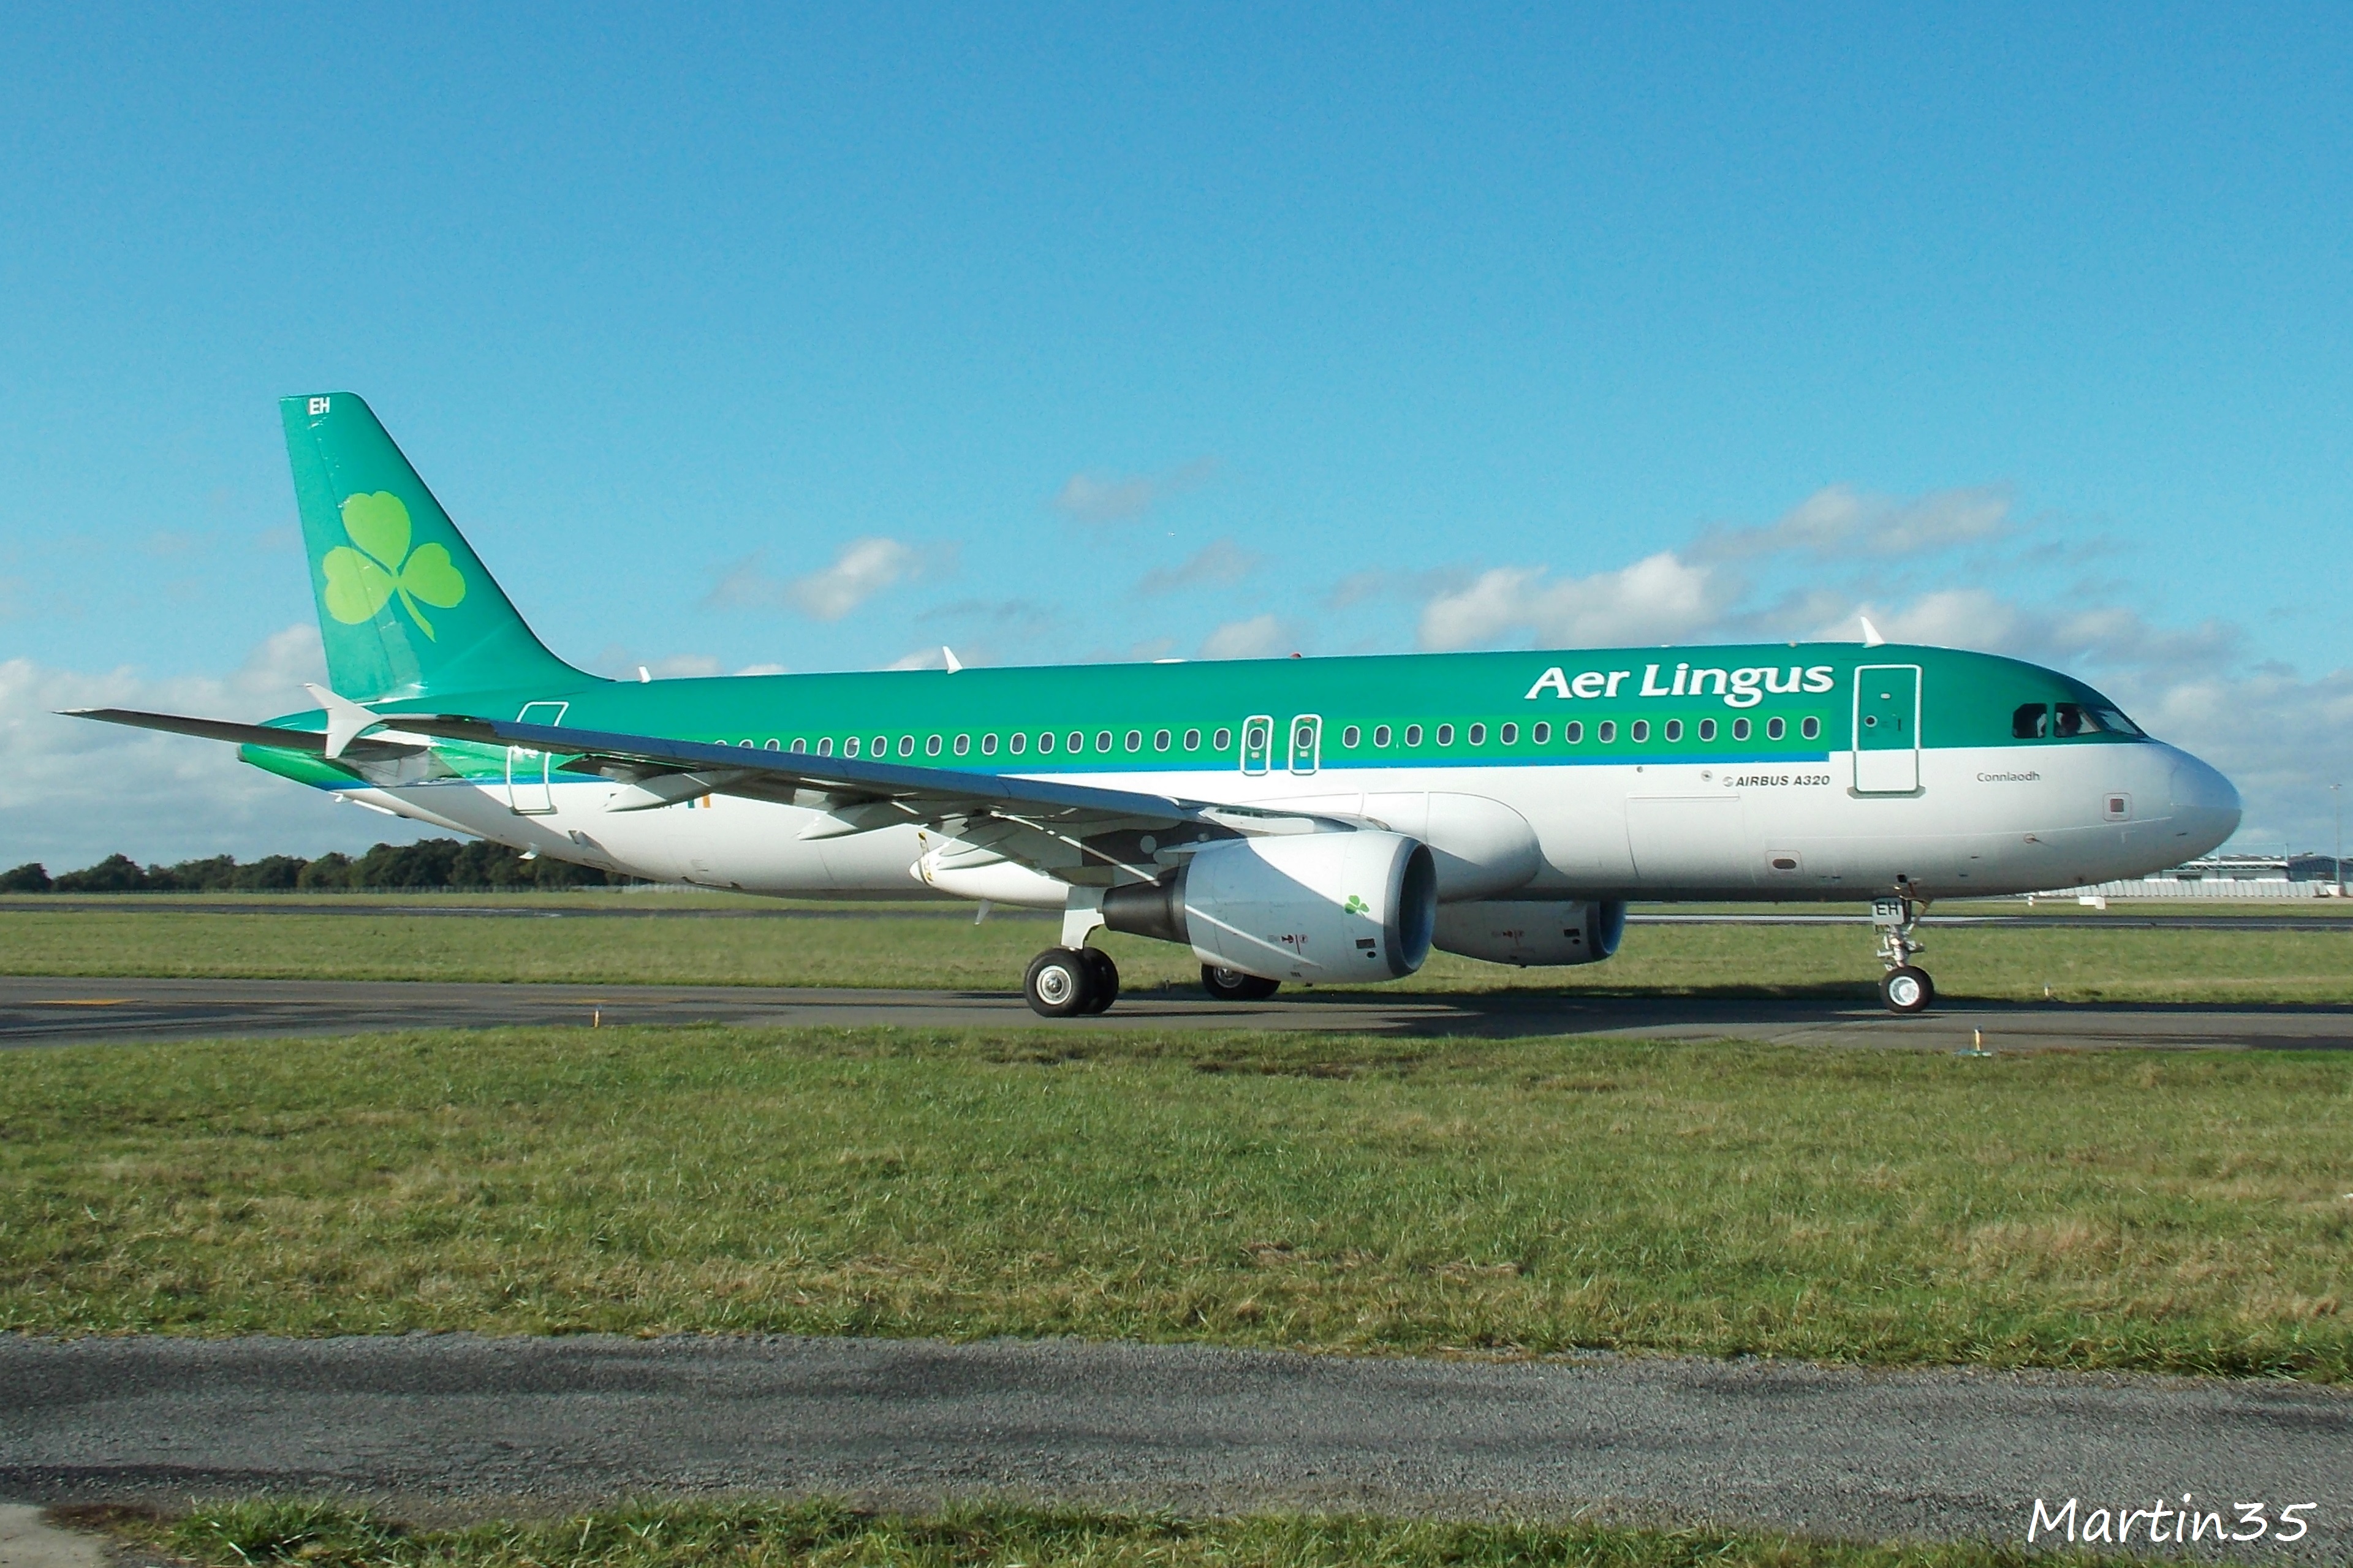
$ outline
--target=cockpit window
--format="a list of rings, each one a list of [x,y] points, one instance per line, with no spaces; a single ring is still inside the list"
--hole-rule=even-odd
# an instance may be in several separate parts
[[[2085,733],[2097,733],[2100,727],[2095,717],[2080,704],[2062,702],[2055,705],[2054,734],[2062,738],[2068,738]]]
[[[2012,728],[2013,737],[2023,740],[2046,739],[2050,729],[2050,708],[2044,703],[2026,703],[2014,710]]]
[[[2145,731],[2126,716],[2113,709],[2103,708],[2093,710],[2105,728],[2114,732],[2138,738],[2145,737]]]

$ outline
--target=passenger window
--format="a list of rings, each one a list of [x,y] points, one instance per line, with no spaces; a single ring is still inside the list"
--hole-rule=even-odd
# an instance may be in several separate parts
[[[1683,721],[1679,720],[1668,720],[1664,726],[1664,739],[1671,742],[1680,742],[1683,738]]]
[[[879,735],[873,738],[871,750],[871,756],[877,758],[887,757],[889,750],[889,741],[887,736]]]
[[[1082,731],[1071,731],[1066,738],[1066,750],[1074,754],[1082,752],[1084,749],[1084,737]]]
[[[1213,750],[1222,752],[1229,749],[1231,743],[1231,731],[1225,728],[1219,728],[1215,732],[1213,739]]]
[[[1361,739],[1361,731],[1358,726],[1349,725],[1344,731],[1342,738],[1344,748],[1354,749],[1357,747]]]
[[[1022,753],[1027,744],[1027,733],[1018,731],[1010,734],[1008,742],[1009,754],[1018,755]]]
[[[997,737],[992,732],[982,735],[980,744],[983,756],[993,756],[997,749]]]
[[[1409,747],[1419,747],[1422,740],[1422,729],[1419,724],[1408,725],[1405,734],[1405,744]]]
[[[1820,719],[1815,716],[1806,716],[1801,722],[1801,732],[1804,738],[1810,740],[1819,739],[1821,731]]]
[[[828,757],[832,755],[833,750],[833,742],[830,737],[824,737],[818,741],[817,748],[817,754],[822,757]]]
[[[1390,726],[1385,724],[1377,727],[1374,732],[1374,743],[1377,748],[1387,748],[1391,743],[1392,732]]]
[[[1468,737],[1469,742],[1473,745],[1483,744],[1486,738],[1486,727],[1482,723],[1474,723],[1469,727]]]
[[[1143,741],[1142,731],[1132,730],[1126,732],[1124,749],[1129,752],[1134,752],[1142,750]]]
[[[1041,755],[1053,752],[1056,743],[1056,735],[1050,731],[1045,731],[1039,734],[1037,749]]]
[[[1616,721],[1605,720],[1599,724],[1597,734],[1598,742],[1605,744],[1611,743],[1616,740],[1617,730]]]
[[[914,745],[914,738],[911,735],[903,735],[899,739],[898,754],[904,757],[913,755]]]
[[[1563,735],[1565,743],[1573,745],[1581,743],[1583,737],[1583,724],[1577,721],[1571,721],[1564,725]]]
[[[1156,731],[1154,742],[1155,751],[1165,752],[1170,749],[1172,739],[1171,731],[1166,729]]]
[[[1703,719],[1698,725],[1698,739],[1704,742],[1715,741],[1717,731],[1717,722],[1712,719]]]
[[[1746,742],[1751,738],[1752,731],[1751,721],[1746,718],[1739,718],[1735,720],[1733,726],[1733,737],[1736,741]]]
[[[843,744],[843,753],[846,757],[854,758],[860,755],[860,737],[852,736],[846,739]]]
[[[765,749],[776,752],[779,748],[779,742],[777,739],[772,738],[767,741]]]
[[[1531,743],[1541,745],[1548,743],[1550,739],[1550,726],[1548,721],[1538,721],[1531,728]]]
[[[943,748],[943,741],[941,736],[935,734],[928,737],[925,747],[926,756],[935,757],[941,754]]]
[[[966,734],[958,734],[954,742],[954,753],[961,757],[969,753],[971,742],[970,736]]]
[[[1200,731],[1197,727],[1185,731],[1183,742],[1184,750],[1189,751],[1198,750],[1200,742]]]
[[[2012,718],[2012,738],[2026,740],[2046,739],[2050,731],[2050,710],[2048,705],[2041,703],[2027,703],[2015,708]]]
[[[1767,735],[1769,740],[1779,741],[1786,736],[1786,720],[1778,716],[1767,720]]]
[[[1451,745],[1453,741],[1453,727],[1450,724],[1442,724],[1438,727],[1436,733],[1436,741],[1439,745],[1443,746]]]
[[[1647,742],[1650,735],[1650,725],[1648,720],[1637,720],[1632,722],[1630,729],[1630,739],[1636,742]]]
[[[1112,750],[1113,742],[1113,732],[1106,731],[1096,732],[1095,750],[1099,752],[1107,752]]]

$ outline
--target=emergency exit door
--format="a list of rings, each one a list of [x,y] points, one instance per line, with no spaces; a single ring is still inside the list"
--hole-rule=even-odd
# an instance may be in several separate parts
[[[553,759],[550,753],[531,748],[511,745],[507,751],[506,770],[511,810],[519,815],[545,815],[554,812],[551,773]],[[527,703],[518,715],[517,722],[547,726],[559,725],[569,703],[555,701]]]
[[[1869,665],[1855,670],[1853,749],[1854,789],[1861,794],[1906,794],[1919,789],[1921,668],[1910,665]]]

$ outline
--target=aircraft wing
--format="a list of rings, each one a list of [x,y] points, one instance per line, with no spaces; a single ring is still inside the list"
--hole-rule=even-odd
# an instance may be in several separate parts
[[[952,824],[951,836],[986,837],[994,852],[1065,875],[1089,866],[1151,877],[1156,865],[1140,837],[1193,826],[1197,841],[1263,834],[1352,830],[1360,825],[1338,819],[1137,792],[862,759],[845,758],[447,714],[351,712],[343,725],[369,724],[364,733],[302,731],[123,710],[75,710],[72,715],[240,743],[285,748],[357,761],[413,755],[433,740],[520,747],[568,758],[557,771],[608,778],[625,786],[607,810],[656,809],[700,795],[718,794],[797,805],[821,813],[800,835],[810,839],[845,836],[892,826]]]

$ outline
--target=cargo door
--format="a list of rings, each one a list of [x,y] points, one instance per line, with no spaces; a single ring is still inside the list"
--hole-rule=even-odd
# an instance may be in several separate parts
[[[551,775],[552,755],[522,745],[507,748],[506,768],[511,810],[519,815],[544,815],[554,813]],[[527,703],[517,716],[520,723],[551,726],[559,725],[569,704],[561,700]]]
[[[1858,794],[1907,794],[1919,789],[1921,668],[1914,665],[1866,665],[1858,668],[1854,675],[1853,786]]]

